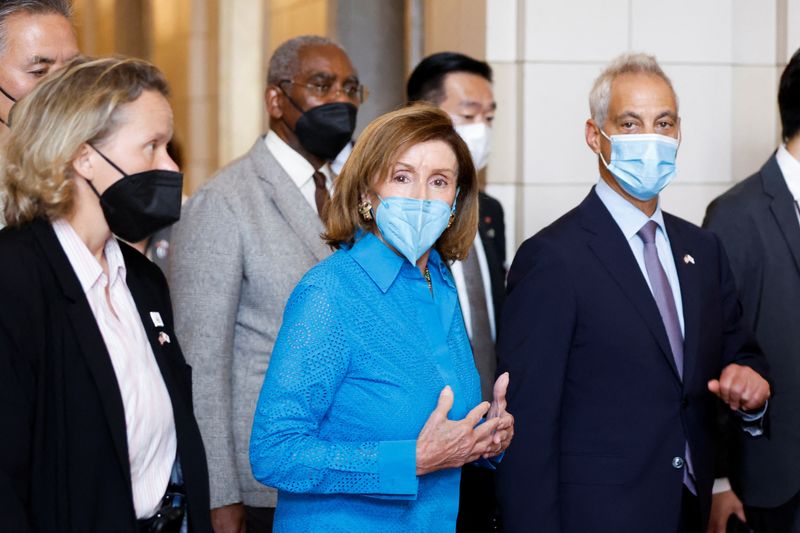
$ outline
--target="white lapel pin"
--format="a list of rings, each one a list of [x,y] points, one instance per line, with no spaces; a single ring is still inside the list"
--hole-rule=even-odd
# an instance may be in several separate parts
[[[685,264],[695,264],[695,260],[694,259],[690,254],[686,254],[683,258]]]
[[[158,336],[158,340],[159,344],[163,346],[166,343],[170,343],[170,339],[167,333],[161,331]]]
[[[150,316],[153,323],[155,327],[162,327],[165,325],[164,324],[159,312],[150,312]]]

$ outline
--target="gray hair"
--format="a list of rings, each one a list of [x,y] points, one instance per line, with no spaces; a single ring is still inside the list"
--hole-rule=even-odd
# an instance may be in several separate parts
[[[655,57],[642,53],[626,53],[619,56],[610,63],[597,78],[594,83],[589,96],[589,102],[591,117],[598,126],[602,128],[607,118],[612,83],[620,75],[632,73],[641,73],[655,75],[664,80],[670,88],[675,98],[676,108],[678,104],[678,98],[671,82],[658,63]]]
[[[311,46],[334,46],[346,53],[342,46],[330,39],[325,37],[314,35],[303,35],[291,39],[281,44],[275,51],[270,60],[267,79],[267,85],[276,85],[283,80],[292,80],[298,72],[300,66],[299,57],[300,52],[305,48]]]
[[[0,53],[3,53],[6,43],[6,31],[5,24],[8,17],[18,13],[35,14],[47,14],[51,13],[63,16],[66,20],[71,20],[72,12],[70,0],[3,0],[0,3]]]

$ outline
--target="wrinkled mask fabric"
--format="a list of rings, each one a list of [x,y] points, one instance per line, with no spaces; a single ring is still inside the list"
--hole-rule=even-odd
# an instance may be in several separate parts
[[[178,221],[180,217],[183,173],[159,169],[155,169],[133,174],[127,174],[96,148],[91,147],[113,167],[122,174],[123,178],[111,185],[100,195],[90,180],[86,181],[98,197],[105,218],[112,233],[131,243],[140,241],[158,231]]]
[[[606,167],[623,189],[632,196],[643,201],[650,200],[659,194],[676,176],[676,159],[679,141],[674,138],[658,134],[626,134],[609,136],[601,130],[601,133],[611,142],[611,154],[610,161],[606,162],[601,153],[600,157]]]
[[[304,111],[286,92],[281,89],[289,101],[301,114],[293,130],[301,145],[310,153],[327,161],[332,161],[351,140],[356,127],[357,107],[351,103],[343,102],[333,102],[314,107]]]
[[[376,211],[375,218],[376,224],[386,242],[412,263],[416,264],[420,257],[432,247],[448,226],[451,214],[455,212],[455,201],[452,207],[442,200],[422,200],[404,197],[396,197],[382,198],[378,196],[380,203]]]
[[[454,128],[467,146],[472,157],[476,171],[480,171],[487,165],[491,147],[491,130],[484,122],[479,123],[455,125]]]

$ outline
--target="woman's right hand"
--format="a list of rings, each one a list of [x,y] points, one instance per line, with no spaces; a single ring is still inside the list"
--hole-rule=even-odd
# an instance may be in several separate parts
[[[493,432],[497,429],[500,418],[492,418],[479,425],[480,421],[490,408],[490,402],[482,402],[472,409],[464,419],[456,421],[449,420],[447,416],[453,404],[454,397],[452,389],[446,385],[440,393],[437,405],[419,434],[416,444],[416,472],[418,476],[446,468],[455,468],[476,460],[485,454],[491,454]]]

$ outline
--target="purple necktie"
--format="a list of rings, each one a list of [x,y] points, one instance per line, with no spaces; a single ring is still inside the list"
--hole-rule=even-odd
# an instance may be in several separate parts
[[[666,330],[673,356],[679,375],[683,377],[683,338],[676,306],[672,290],[665,272],[660,262],[655,241],[655,236],[658,225],[655,221],[649,220],[637,233],[644,243],[644,256],[647,273],[655,300]]]
[[[683,379],[683,365],[684,361],[683,340],[677,309],[670,284],[659,258],[655,240],[656,231],[659,224],[650,219],[637,233],[644,243],[644,254],[645,266],[656,303],[668,336],[669,342],[674,360],[679,376]],[[684,470],[684,483],[692,493],[696,494],[690,450],[687,442],[685,446],[686,466]]]

